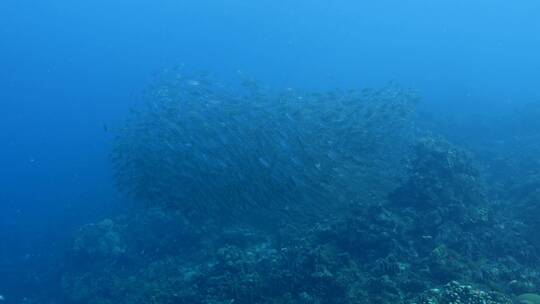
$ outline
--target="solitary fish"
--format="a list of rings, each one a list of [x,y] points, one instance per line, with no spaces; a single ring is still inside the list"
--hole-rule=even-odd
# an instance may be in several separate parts
[[[0,301],[4,301],[5,299],[5,297],[4,296],[0,294]]]

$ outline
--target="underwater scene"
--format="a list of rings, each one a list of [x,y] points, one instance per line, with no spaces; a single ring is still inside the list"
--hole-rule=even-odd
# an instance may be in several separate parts
[[[540,304],[540,2],[529,0],[380,1],[322,0],[269,1],[223,0],[180,0],[130,1],[4,0],[0,2],[0,286],[0,304],[513,304]]]

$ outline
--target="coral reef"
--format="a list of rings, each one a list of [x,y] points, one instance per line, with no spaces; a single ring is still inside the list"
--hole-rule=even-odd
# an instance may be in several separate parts
[[[509,303],[508,298],[498,293],[510,295],[533,291],[534,286],[540,283],[540,277],[536,271],[537,263],[527,259],[516,259],[517,253],[531,250],[521,246],[519,234],[496,218],[492,219],[493,227],[475,226],[475,230],[455,228],[452,218],[443,217],[436,234],[428,236],[417,233],[423,225],[411,211],[390,203],[355,209],[349,216],[321,221],[311,228],[298,233],[295,227],[285,227],[273,233],[239,225],[227,228],[211,223],[192,222],[180,214],[158,209],[114,220],[117,234],[126,246],[121,255],[108,255],[105,259],[88,257],[86,270],[80,267],[81,260],[76,260],[77,266],[63,278],[66,295],[73,303]],[[76,252],[100,252],[97,250],[78,246]],[[103,236],[94,238],[100,240],[110,233],[110,224],[108,229],[99,230]],[[99,242],[82,242],[87,246],[102,248]],[[452,282],[455,280],[476,285],[478,289]]]
[[[412,131],[411,120],[415,98],[405,91],[391,87],[376,91],[311,94],[288,91],[282,94],[271,94],[249,83],[249,91],[230,92],[203,80],[194,82],[185,77],[169,75],[149,92],[147,107],[136,113],[118,134],[113,159],[118,184],[146,207],[126,214],[82,227],[75,239],[62,280],[64,295],[69,303],[131,303],[272,304],[299,303],[366,304],[370,303],[445,304],[510,304],[514,297],[524,303],[535,303],[534,290],[540,284],[538,245],[534,240],[538,226],[537,181],[531,173],[528,180],[516,183],[506,198],[512,197],[521,210],[505,214],[499,185],[511,185],[507,180],[498,179],[469,153],[441,137]],[[413,134],[425,134],[418,141]]]

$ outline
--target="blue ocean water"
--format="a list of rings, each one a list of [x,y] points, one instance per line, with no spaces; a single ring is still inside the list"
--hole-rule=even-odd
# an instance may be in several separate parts
[[[0,2],[0,166],[0,302],[15,303],[59,303],[63,299],[61,283],[62,267],[77,231],[82,225],[129,210],[129,199],[115,188],[110,158],[116,129],[121,127],[130,109],[138,104],[145,89],[158,71],[177,66],[194,73],[207,72],[217,79],[234,82],[243,74],[265,85],[280,90],[291,88],[320,91],[342,88],[380,87],[392,82],[418,90],[424,111],[443,115],[504,115],[508,106],[539,100],[538,77],[540,70],[539,2],[528,0],[518,2],[496,1],[344,1],[302,0],[285,2],[261,0],[131,1],[4,0]],[[468,130],[464,121],[454,138],[482,138],[488,130]]]

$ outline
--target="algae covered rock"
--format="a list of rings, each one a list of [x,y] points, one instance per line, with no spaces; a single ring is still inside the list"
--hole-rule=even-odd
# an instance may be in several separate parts
[[[105,219],[97,223],[85,225],[80,229],[74,242],[73,249],[75,254],[89,258],[95,258],[102,259],[119,257],[126,251],[126,244],[122,238],[119,228],[112,219]]]
[[[455,205],[472,206],[485,205],[486,201],[485,192],[480,181],[480,173],[476,167],[470,155],[466,152],[453,146],[442,138],[432,137],[425,137],[415,145],[413,158],[411,162],[408,181],[392,195],[395,202],[405,206],[411,206],[417,208],[430,208]]]
[[[436,288],[428,290],[416,299],[407,303],[412,304],[512,304],[512,301],[509,297],[499,293],[493,292],[488,292],[474,288],[469,285],[463,285],[456,281],[452,281],[441,288]]]
[[[396,208],[407,208],[415,219],[418,232],[428,234],[448,223],[458,225],[465,229],[472,228],[484,225],[490,221],[490,212],[486,207],[488,202],[480,174],[471,156],[466,152],[455,147],[443,139],[435,137],[425,137],[416,144],[410,165],[409,172],[406,182],[399,187],[389,197]]]

